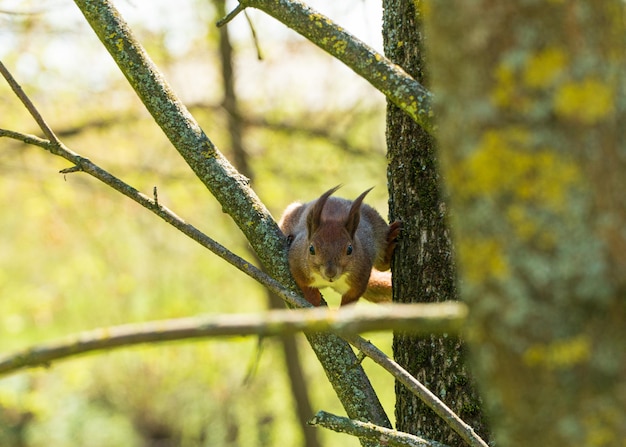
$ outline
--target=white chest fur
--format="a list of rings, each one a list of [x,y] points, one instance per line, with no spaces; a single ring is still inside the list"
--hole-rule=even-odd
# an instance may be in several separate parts
[[[351,286],[347,283],[348,275],[344,274],[337,280],[331,282],[324,278],[318,274],[313,274],[313,281],[310,285],[310,287],[321,289],[326,288],[331,288],[343,295],[349,290]]]

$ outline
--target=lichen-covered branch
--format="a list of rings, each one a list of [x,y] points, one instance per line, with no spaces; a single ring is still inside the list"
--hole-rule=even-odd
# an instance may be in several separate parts
[[[53,361],[92,352],[149,343],[158,343],[180,340],[213,337],[244,336],[274,336],[302,332],[319,332],[332,331],[340,333],[355,333],[388,330],[398,330],[422,334],[436,332],[458,331],[465,319],[468,310],[458,302],[444,305],[390,305],[373,307],[355,306],[333,310],[326,308],[291,310],[277,310],[264,313],[230,315],[226,314],[132,324],[98,329],[69,337],[63,340],[34,346],[0,359],[0,376],[33,366],[49,365]]]
[[[381,445],[392,447],[446,447],[445,445],[437,442],[424,439],[414,435],[382,427],[377,426],[373,424],[338,416],[324,411],[319,411],[309,423],[310,425],[319,426],[329,429],[336,432],[344,433],[377,442]]]
[[[432,94],[401,68],[333,22],[327,17],[317,12],[298,0],[240,0],[241,5],[258,9],[273,17],[303,36],[345,64],[379,90],[392,102],[413,118],[416,122],[430,133],[434,131],[432,104]]]

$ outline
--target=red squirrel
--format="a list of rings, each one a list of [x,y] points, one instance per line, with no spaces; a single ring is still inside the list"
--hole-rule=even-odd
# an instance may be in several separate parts
[[[279,225],[289,242],[289,264],[292,275],[308,301],[315,306],[319,306],[321,302],[320,288],[330,287],[342,294],[341,305],[354,303],[361,297],[374,302],[391,301],[391,273],[387,272],[400,230],[400,222],[394,222],[389,226],[376,210],[362,202],[371,189],[365,191],[353,201],[330,196],[340,187],[336,186],[323,194],[318,199],[304,204],[297,202],[288,206],[281,217]]]

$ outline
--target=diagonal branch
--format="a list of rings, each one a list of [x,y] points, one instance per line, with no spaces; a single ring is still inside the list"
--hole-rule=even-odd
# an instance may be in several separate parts
[[[241,0],[234,13],[243,7],[252,7],[263,11],[297,32],[345,64],[386,96],[390,101],[403,110],[416,122],[432,135],[435,129],[432,119],[434,115],[432,108],[432,94],[399,66],[395,64],[354,36],[347,32],[327,17],[314,10],[298,0]],[[229,14],[228,19],[233,19]]]
[[[214,196],[244,234],[271,275],[287,284],[291,278],[286,257],[286,241],[276,223],[264,205],[249,186],[248,180],[235,169],[207,136],[182,102],[175,94],[122,17],[109,0],[96,1],[84,0],[74,0],[76,4],[137,95],[160,128],[199,179]]]
[[[53,361],[97,351],[119,348],[148,343],[159,343],[198,338],[242,336],[279,336],[303,331],[353,333],[387,330],[391,329],[420,334],[436,332],[447,332],[456,333],[464,322],[467,312],[466,306],[457,303],[429,304],[370,306],[354,306],[337,310],[325,308],[314,308],[297,310],[276,310],[263,313],[226,315],[214,315],[130,324],[92,330],[68,337],[62,340],[34,346],[0,359],[0,376],[33,366],[49,365]]]
[[[60,172],[65,173],[76,170],[75,168],[92,176],[146,208],[183,233],[269,289],[287,302],[296,307],[311,307],[308,303],[296,293],[287,289],[274,279],[244,259],[238,256],[219,243],[215,241],[192,225],[186,222],[166,207],[157,202],[95,164],[88,159],[77,154],[66,147],[62,142],[54,143],[33,135],[24,134],[0,128],[0,137],[8,137],[22,142],[40,147],[73,163],[75,167]]]

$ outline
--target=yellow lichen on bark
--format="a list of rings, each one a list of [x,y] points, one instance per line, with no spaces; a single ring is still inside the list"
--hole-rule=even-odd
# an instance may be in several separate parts
[[[496,279],[500,280],[506,278],[510,273],[508,263],[501,244],[496,239],[482,239],[474,238],[459,241],[460,248],[459,249],[460,265],[463,271],[465,280],[469,283],[479,284],[488,279]]]
[[[614,87],[599,79],[589,77],[580,81],[574,81],[566,82],[557,89],[554,99],[554,109],[557,114],[564,118],[582,122],[584,124],[594,124],[608,116],[613,114],[615,106],[614,99],[616,95]]]
[[[603,447],[622,446],[626,445],[626,440],[620,437],[613,428],[622,424],[622,411],[614,406],[603,405],[599,408],[590,408],[588,413],[583,421],[583,425],[585,432],[583,445],[591,447]]]
[[[559,118],[591,125],[614,113],[616,89],[612,84],[593,75],[582,79],[571,79],[571,62],[568,56],[560,47],[548,47],[536,53],[526,56],[522,62],[512,63],[505,58],[494,69],[494,84],[490,95],[491,103],[497,108],[519,113],[528,113],[539,108],[546,111],[551,110]]]
[[[526,243],[532,241],[535,246],[545,251],[554,248],[556,241],[556,236],[551,229],[543,226],[537,220],[536,212],[531,207],[525,206],[519,204],[513,203],[506,209],[506,219],[516,238]]]
[[[565,72],[569,62],[568,57],[564,51],[557,47],[548,47],[537,53],[528,57],[524,68],[523,77],[524,84],[532,88],[544,88],[553,85],[558,78]]]
[[[547,224],[552,218],[563,219],[572,196],[582,183],[583,175],[567,155],[550,148],[542,146],[533,133],[521,126],[511,126],[500,129],[486,130],[470,155],[456,165],[449,174],[449,184],[455,197],[468,202],[480,202],[489,207],[496,205],[504,211],[501,222],[506,226],[497,229],[490,237],[475,235],[467,240],[460,240],[460,264],[468,281],[479,283],[487,278],[502,279],[508,275],[510,262],[507,251],[511,241],[500,240],[498,235],[508,233],[507,239],[512,236],[524,244],[532,241],[533,246],[542,251],[552,250],[556,243],[559,229]]]
[[[580,335],[568,339],[558,340],[548,344],[536,344],[529,347],[525,352],[523,356],[524,361],[528,366],[535,367],[543,367],[549,369],[557,369],[570,368],[575,365],[585,362],[590,358],[591,352],[591,345],[589,337],[585,335]]]
[[[580,174],[576,165],[568,161],[567,157],[547,147],[539,147],[531,132],[520,126],[510,126],[502,129],[493,129],[485,131],[472,154],[455,169],[456,175],[451,177],[451,183],[455,190],[461,197],[474,198],[489,196],[493,198],[508,198],[533,204],[542,207],[558,211],[571,187],[580,181]]]
[[[513,67],[506,64],[501,64],[496,68],[494,76],[495,78],[494,86],[491,92],[491,100],[494,105],[500,108],[522,111],[527,109],[528,98],[520,94],[516,77],[516,72]]]

